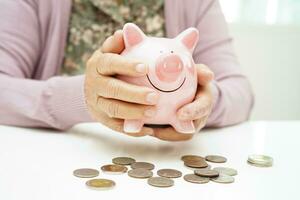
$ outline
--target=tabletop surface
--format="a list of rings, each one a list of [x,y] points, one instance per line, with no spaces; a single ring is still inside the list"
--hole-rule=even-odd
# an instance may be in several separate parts
[[[93,199],[115,199],[119,198],[134,199],[151,199],[155,198],[164,199],[168,198],[177,199],[187,198],[206,199],[252,199],[300,199],[299,191],[300,149],[300,121],[272,122],[259,121],[261,122],[249,122],[235,126],[219,129],[210,129],[204,130],[188,142],[165,142],[148,136],[141,138],[129,137],[112,131],[98,124],[84,124],[78,125],[64,133],[46,129],[29,129],[4,126],[0,126],[0,199],[5,200],[17,199],[30,200],[41,199],[45,200],[70,199],[74,200]],[[72,175],[74,169],[86,167],[100,169],[102,165],[111,163],[111,158],[119,156],[129,156],[134,158],[138,161],[148,161],[155,164],[155,170],[162,168],[172,168],[180,170],[184,175],[193,171],[184,166],[180,158],[183,154],[196,154],[204,156],[208,154],[218,154],[227,157],[228,161],[223,164],[210,164],[214,166],[225,166],[234,168],[238,170],[238,174],[235,178],[235,182],[231,184],[220,184],[212,182],[205,184],[194,184],[186,182],[182,178],[174,179],[175,185],[169,188],[156,188],[148,185],[146,180],[130,178],[127,174],[117,175],[112,175],[101,172],[99,177],[115,180],[116,185],[113,189],[102,191],[91,190],[85,186],[86,179],[77,178]],[[248,165],[246,161],[249,154],[255,153],[271,155],[275,161],[273,167],[267,168],[260,168]]]

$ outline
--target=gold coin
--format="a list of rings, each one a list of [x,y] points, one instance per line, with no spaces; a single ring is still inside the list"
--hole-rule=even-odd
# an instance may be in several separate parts
[[[174,181],[172,179],[164,177],[152,177],[150,178],[149,178],[147,182],[148,182],[149,185],[157,187],[170,187],[174,185]]]
[[[107,165],[105,165],[101,167],[101,170],[104,172],[112,174],[119,174],[126,173],[127,171],[127,167],[121,165],[109,164]]]
[[[218,183],[233,183],[234,181],[234,177],[227,175],[223,174],[219,174],[219,175],[218,177],[210,178],[210,180],[211,180]]]
[[[184,176],[184,180],[188,182],[200,184],[208,183],[210,179],[207,177],[203,177],[193,174],[187,174]]]
[[[237,170],[236,170],[232,168],[224,167],[216,167],[212,169],[215,170],[219,172],[221,174],[225,174],[230,176],[234,176],[237,175]]]
[[[219,176],[219,172],[215,170],[199,169],[198,169],[194,171],[194,175],[195,174],[199,176],[206,177],[215,177]]]
[[[131,177],[136,178],[148,178],[153,176],[153,172],[149,170],[141,168],[136,168],[138,169],[133,169],[128,171],[128,175]]]
[[[121,165],[130,165],[135,162],[135,159],[128,157],[115,157],[117,158],[113,158],[112,161],[114,164]]]
[[[219,163],[225,163],[227,160],[225,157],[217,155],[209,155],[205,157],[206,160],[210,162]]]
[[[180,171],[173,169],[161,169],[157,171],[157,174],[162,177],[173,178],[177,178],[182,176],[182,173]]]
[[[208,166],[207,162],[203,159],[198,159],[194,160],[190,159],[188,159],[184,161],[184,165],[189,166],[187,167],[198,168],[204,168],[208,167]]]
[[[132,169],[142,168],[144,169],[153,170],[155,166],[153,164],[146,162],[134,162],[136,163],[132,163],[131,166]]]
[[[270,157],[270,156],[254,154],[255,155],[249,155],[248,159],[248,163],[255,166],[260,167],[271,167],[273,164],[273,158]]]
[[[91,178],[95,177],[99,175],[99,171],[95,169],[85,168],[80,168],[82,169],[77,169],[73,171],[73,175],[80,178]]]
[[[196,155],[185,155],[181,157],[182,162],[183,161],[190,160],[205,159],[203,157]]]
[[[115,186],[115,182],[111,180],[107,179],[92,179],[88,181],[87,180],[86,185],[89,187],[95,189],[107,189],[111,188]]]

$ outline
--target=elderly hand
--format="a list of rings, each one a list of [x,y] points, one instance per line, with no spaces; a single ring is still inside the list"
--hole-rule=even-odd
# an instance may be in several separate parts
[[[209,85],[214,76],[213,72],[206,66],[201,64],[196,65],[197,70],[198,82],[198,86],[196,94],[194,101],[190,103],[185,105],[177,111],[177,115],[180,120],[193,120],[196,128],[196,132],[200,131],[205,125],[208,117],[211,112],[212,108],[213,101],[211,91]],[[153,136],[163,140],[171,141],[175,141],[188,140],[192,138],[194,134],[183,134],[175,131],[173,127],[169,127],[165,128],[155,128]]]
[[[115,78],[115,75],[140,76],[146,75],[148,71],[148,66],[139,61],[127,59],[117,54],[122,52],[124,48],[123,34],[122,31],[117,31],[114,35],[108,38],[103,44],[101,50],[94,51],[94,53],[87,63],[85,83],[84,82],[86,104],[90,113],[95,120],[118,132],[124,132],[123,127],[124,119],[139,119],[145,116],[148,117],[152,117],[156,112],[155,105],[159,99],[157,92],[151,88],[138,86],[127,83]],[[143,127],[139,133],[125,133],[132,136],[138,136],[153,135],[153,129],[148,127]]]

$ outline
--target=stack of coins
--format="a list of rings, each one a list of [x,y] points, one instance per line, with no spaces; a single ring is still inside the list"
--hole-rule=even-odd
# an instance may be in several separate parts
[[[134,158],[126,157],[117,157],[112,159],[112,164],[107,164],[100,167],[103,173],[110,174],[123,174],[127,173],[128,177],[139,179],[147,179],[147,183],[151,186],[164,188],[174,186],[175,181],[173,180],[182,177],[182,173],[179,170],[170,168],[160,169],[156,172],[157,176],[154,176],[155,165],[148,162],[137,162]],[[197,155],[185,155],[180,158],[184,162],[184,166],[193,171],[193,173],[184,174],[183,178],[186,182],[197,184],[204,184],[212,181],[218,183],[233,183],[235,179],[234,178],[238,173],[236,169],[221,166],[213,167],[209,164],[218,163],[218,164],[227,162],[227,158],[219,155],[208,155],[204,157]],[[107,189],[112,188],[117,184],[112,180],[99,178],[95,178],[100,175],[98,169],[86,168],[81,168],[73,171],[73,175],[80,178],[93,178],[87,181],[86,184],[90,189]],[[248,163],[255,166],[262,167],[269,167],[273,165],[273,160],[271,157],[263,155],[250,155],[248,158]],[[127,170],[129,166],[131,169]]]
[[[270,157],[265,155],[253,154],[254,155],[249,155],[248,160],[247,159],[248,164],[258,167],[271,167],[273,164],[273,159]]]

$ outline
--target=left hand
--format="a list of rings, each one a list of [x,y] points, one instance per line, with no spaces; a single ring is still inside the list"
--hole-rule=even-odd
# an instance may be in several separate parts
[[[177,112],[177,115],[180,120],[193,120],[197,132],[201,130],[206,124],[209,114],[211,113],[213,100],[211,92],[209,85],[214,76],[213,72],[206,66],[202,64],[197,64],[196,66],[197,70],[198,86],[196,94],[194,101],[181,107]],[[154,136],[162,140],[173,141],[177,141],[188,140],[192,138],[194,134],[183,134],[178,132],[172,127],[165,128],[154,128]]]

